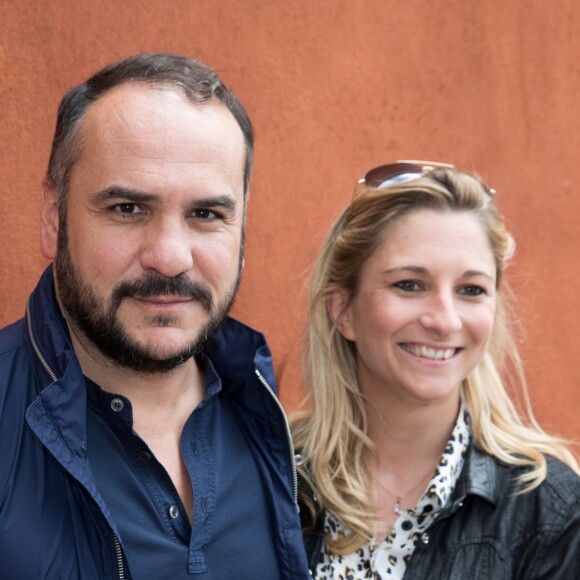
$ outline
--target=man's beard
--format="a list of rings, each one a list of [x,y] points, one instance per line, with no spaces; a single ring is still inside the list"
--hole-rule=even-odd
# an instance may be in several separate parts
[[[58,247],[56,263],[56,280],[60,302],[68,317],[94,346],[106,357],[118,365],[141,373],[152,374],[169,372],[201,352],[223,322],[232,305],[240,283],[243,246],[241,250],[237,277],[229,292],[220,304],[215,305],[210,289],[206,285],[193,282],[184,274],[168,278],[154,271],[148,272],[136,280],[120,282],[114,289],[108,302],[97,294],[91,285],[83,278],[74,264],[70,251],[66,223],[62,223],[58,235]],[[210,318],[187,346],[170,356],[159,358],[147,348],[141,345],[128,334],[118,317],[118,310],[124,298],[134,296],[140,298],[164,296],[171,295],[197,300],[208,314]],[[171,326],[176,319],[172,314],[160,314],[149,319],[149,323],[158,327]]]

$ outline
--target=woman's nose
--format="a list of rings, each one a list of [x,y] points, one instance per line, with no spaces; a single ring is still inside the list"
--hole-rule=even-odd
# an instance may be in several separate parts
[[[425,310],[420,317],[420,321],[423,326],[441,336],[447,336],[458,330],[462,327],[462,321],[452,295],[437,295],[428,300],[425,305]]]

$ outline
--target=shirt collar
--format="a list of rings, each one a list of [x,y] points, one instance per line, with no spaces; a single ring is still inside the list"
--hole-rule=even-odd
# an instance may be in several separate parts
[[[131,402],[128,398],[121,395],[109,392],[104,390],[90,379],[85,376],[88,395],[89,407],[105,417],[116,417],[131,430],[133,425],[132,407]],[[196,359],[205,374],[205,392],[203,400],[200,404],[200,407],[205,405],[209,399],[218,394],[222,389],[222,382],[211,360],[203,353]],[[115,413],[110,413],[112,409]]]
[[[432,504],[435,499],[438,506],[437,512],[444,508],[451,497],[463,468],[471,437],[471,430],[469,417],[466,406],[462,403],[452,432],[446,447],[441,456],[433,477],[430,482],[425,493],[419,502],[416,512],[421,515],[423,505]]]

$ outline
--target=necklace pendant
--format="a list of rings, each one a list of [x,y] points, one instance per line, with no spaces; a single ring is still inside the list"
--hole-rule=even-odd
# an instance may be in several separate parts
[[[403,511],[401,508],[400,501],[401,498],[398,498],[393,508],[393,512],[398,515],[402,515]]]

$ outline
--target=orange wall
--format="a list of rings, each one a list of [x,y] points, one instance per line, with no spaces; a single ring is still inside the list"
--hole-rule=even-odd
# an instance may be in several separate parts
[[[369,167],[403,157],[451,161],[466,169],[477,169],[498,191],[497,202],[520,243],[511,273],[526,333],[524,353],[537,415],[545,427],[570,437],[578,435],[580,334],[579,296],[580,200],[580,123],[579,104],[580,4],[575,0],[543,1],[522,2],[438,0],[158,0],[0,0],[0,325],[21,317],[27,296],[46,264],[38,248],[39,185],[46,167],[58,100],[64,91],[110,61],[141,50],[172,51],[199,57],[218,70],[246,104],[257,128],[256,163],[250,205],[246,270],[234,314],[267,333],[273,348],[284,404],[293,409],[301,398],[298,355],[305,309],[305,279],[325,230],[349,197],[356,179]]]

